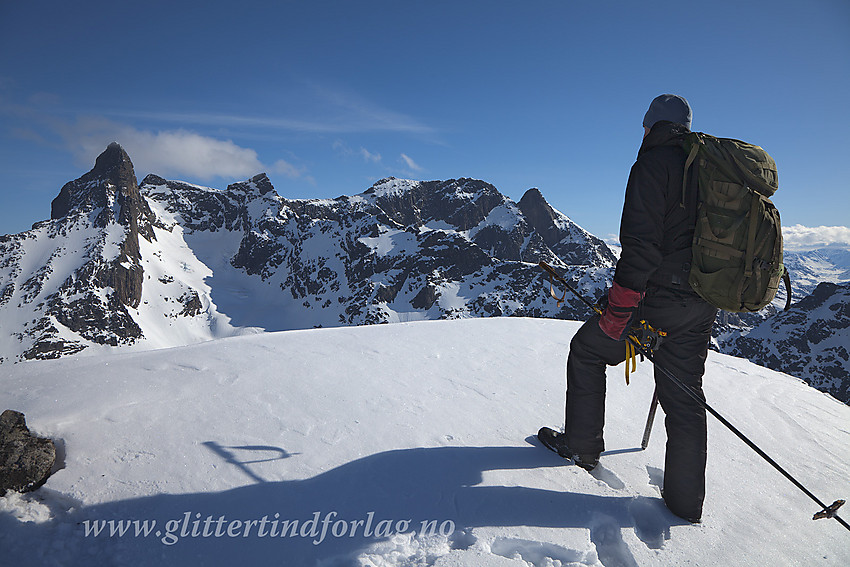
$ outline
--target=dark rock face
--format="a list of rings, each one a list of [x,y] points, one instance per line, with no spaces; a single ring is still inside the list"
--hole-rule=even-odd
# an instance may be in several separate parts
[[[113,141],[97,158],[94,168],[82,177],[65,185],[51,204],[51,219],[60,219],[73,212],[97,212],[98,226],[105,226],[110,220],[129,227],[149,240],[154,237],[150,227],[153,216],[147,203],[141,196],[135,175],[133,165],[126,151],[118,144]]]
[[[588,233],[573,223],[569,222],[563,222],[564,216],[553,209],[544,198],[538,189],[532,188],[525,193],[517,205],[532,227],[541,237],[545,246],[549,247],[560,258],[569,259],[568,263],[579,264],[593,263],[599,260],[616,263],[616,258],[611,250],[606,246],[602,240]],[[599,259],[595,258],[597,254],[601,255]]]
[[[462,178],[457,180],[422,182],[409,186],[406,190],[382,192],[376,200],[376,204],[391,220],[403,226],[427,224],[432,221],[443,221],[463,231],[472,229],[480,223],[494,207],[502,203],[504,197],[490,184],[480,181]],[[377,182],[365,195],[373,195],[379,192],[377,188],[396,180],[389,178]]]
[[[52,440],[33,436],[27,427],[24,414],[11,410],[6,410],[0,416],[0,497],[8,491],[26,492],[34,490],[44,484],[51,473],[56,457],[56,450]]]
[[[555,225],[556,215],[551,206],[547,203],[538,189],[532,188],[527,191],[519,201],[518,206],[525,216],[529,223],[540,235],[547,246],[553,246],[559,243],[560,239],[560,234]]]
[[[88,214],[94,217],[92,225],[99,228],[105,228],[111,224],[119,224],[126,228],[126,236],[120,244],[119,253],[107,270],[97,274],[101,287],[111,287],[115,292],[120,304],[134,308],[138,306],[142,291],[143,271],[139,263],[141,258],[138,240],[140,236],[150,241],[154,239],[152,224],[153,215],[146,200],[141,197],[131,160],[123,148],[113,141],[97,159],[94,168],[84,176],[65,185],[51,204],[51,219],[63,219],[70,214]]]

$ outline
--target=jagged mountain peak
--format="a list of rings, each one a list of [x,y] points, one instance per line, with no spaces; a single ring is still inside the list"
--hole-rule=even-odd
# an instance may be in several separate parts
[[[417,181],[397,178],[393,176],[380,179],[373,184],[370,188],[365,191],[366,194],[371,194],[380,192],[382,190],[390,188],[404,188],[413,184],[417,184]]]
[[[378,207],[393,221],[403,226],[417,226],[424,225],[433,221],[446,223],[458,231],[468,231],[479,225],[495,207],[505,203],[508,199],[492,185],[483,181],[468,178],[452,179],[441,181],[415,181],[391,177],[379,181],[360,196]]]
[[[539,188],[534,187],[529,189],[525,192],[519,202],[526,201],[545,201],[545,200]]]
[[[266,173],[260,173],[246,181],[239,182],[228,185],[227,190],[230,191],[239,191],[249,194],[257,192],[260,195],[265,195],[271,192],[277,195],[276,191],[273,186]]]
[[[112,143],[98,156],[92,169],[81,177],[64,185],[51,205],[51,220],[35,224],[32,230],[16,235],[0,247],[0,261],[6,269],[0,273],[0,317],[26,331],[13,334],[1,347],[0,362],[7,357],[16,360],[51,358],[74,353],[95,345],[131,344],[142,337],[142,330],[135,317],[141,302],[146,277],[142,249],[156,240],[153,225],[155,218],[147,202],[141,195],[129,155],[118,143]]]
[[[133,173],[133,165],[128,154],[120,144],[116,142],[112,142],[107,147],[96,159],[95,166],[91,173],[98,175],[107,176],[111,175],[115,169],[119,175],[126,175],[127,172]]]
[[[378,181],[362,194],[378,198],[385,197],[396,197],[407,194],[413,194],[420,197],[425,195],[436,196],[448,196],[474,200],[476,196],[483,193],[488,194],[501,194],[492,184],[478,179],[464,178],[441,180],[425,181],[388,177]]]
[[[140,220],[145,220],[144,224],[150,224],[150,212],[140,195],[132,161],[122,146],[116,142],[112,142],[96,159],[94,167],[87,173],[81,177],[64,185],[59,194],[51,203],[51,219],[60,219],[76,211],[87,213],[101,209],[96,221],[97,226],[105,226],[110,222],[118,222],[135,229]],[[150,237],[152,233],[146,227],[141,230],[146,237]]]
[[[157,213],[160,226],[164,228],[175,223],[180,224],[187,232],[224,230],[231,231],[245,231],[254,228],[260,221],[278,216],[285,200],[280,197],[265,173],[260,173],[247,180],[229,184],[224,190],[178,181],[167,180],[152,173],[143,179],[140,189],[145,198],[153,202],[161,203],[165,209]]]
[[[155,174],[151,173],[146,176],[142,181],[140,185],[142,186],[147,185],[166,185],[169,181]]]
[[[540,233],[547,245],[551,245],[557,243],[560,239],[557,231],[554,222],[557,217],[555,210],[551,207],[537,188],[533,188],[526,191],[518,203],[520,209],[534,228]]]

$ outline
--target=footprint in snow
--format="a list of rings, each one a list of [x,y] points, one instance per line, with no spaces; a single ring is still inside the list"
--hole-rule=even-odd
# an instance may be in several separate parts
[[[621,490],[626,487],[625,483],[613,472],[600,464],[590,473],[593,477],[609,486],[611,488],[615,490]]]
[[[511,559],[519,559],[537,567],[557,564],[556,561],[563,565],[571,565],[587,563],[586,553],[550,543],[513,538],[498,538],[489,546],[492,554]]]
[[[639,567],[622,536],[622,532],[618,521],[604,514],[596,513],[590,525],[590,541],[595,545],[599,561],[606,567]]]
[[[635,535],[650,549],[662,549],[666,541],[670,539],[670,519],[663,501],[657,498],[637,497],[629,506],[629,512],[634,520]]]

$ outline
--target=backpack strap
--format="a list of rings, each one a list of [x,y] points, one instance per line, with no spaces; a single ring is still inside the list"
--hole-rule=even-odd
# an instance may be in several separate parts
[[[785,312],[790,308],[792,300],[791,291],[791,287],[790,276],[788,270],[783,266],[784,272],[782,278],[786,288],[786,304],[784,310]]]
[[[688,173],[691,166],[695,160],[698,152],[701,141],[698,137],[695,137],[695,141],[692,142],[692,146],[685,162],[683,178],[682,197],[680,207],[685,208],[687,185],[689,176]]]
[[[754,257],[756,232],[757,228],[757,218],[760,195],[752,191],[751,196],[751,205],[749,217],[748,235],[744,266],[744,275],[748,278],[752,276],[753,270],[752,268]]]

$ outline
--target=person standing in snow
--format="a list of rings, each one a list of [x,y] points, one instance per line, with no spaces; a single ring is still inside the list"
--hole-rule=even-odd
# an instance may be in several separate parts
[[[642,319],[668,333],[655,355],[658,364],[668,369],[703,398],[702,381],[712,325],[718,310],[698,296],[688,283],[697,196],[695,177],[689,170],[687,190],[683,193],[685,157],[681,137],[690,130],[692,111],[687,101],[681,96],[666,94],[654,98],[644,118],[644,138],[628,180],[620,228],[621,254],[602,314],[589,318],[572,339],[567,368],[566,424],[564,435],[545,428],[541,430],[540,441],[590,471],[595,467],[604,448],[603,435],[606,383],[606,365],[618,365],[626,359],[625,340],[633,323]],[[706,410],[656,370],[655,379],[659,401],[666,415],[667,441],[662,495],[666,505],[674,514],[695,523],[700,521],[705,493],[705,476],[707,441]]]

